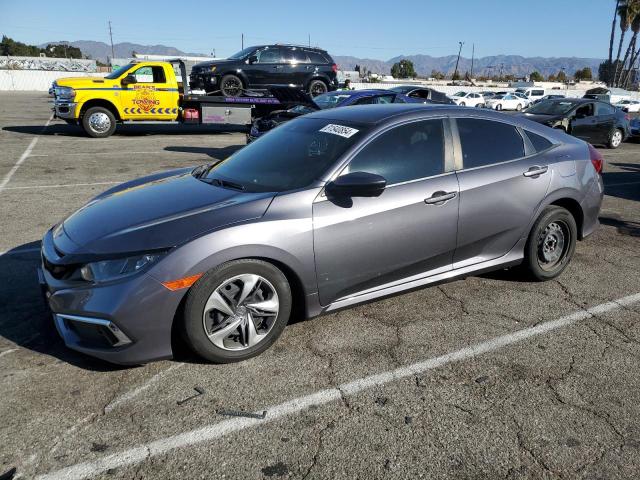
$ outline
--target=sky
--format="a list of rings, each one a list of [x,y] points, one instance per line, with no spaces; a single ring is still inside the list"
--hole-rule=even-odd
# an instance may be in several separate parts
[[[614,0],[460,0],[456,1],[430,0],[363,1],[353,0],[310,2],[301,0],[222,2],[186,0],[123,1],[119,0],[46,2],[33,0],[0,0],[0,33],[29,44],[39,44],[54,41],[94,40],[109,43],[108,20],[112,22],[114,43],[125,42],[173,46],[185,52],[211,54],[215,48],[216,56],[223,57],[240,50],[242,32],[245,46],[266,43],[307,43],[324,48],[334,55],[344,55],[385,60],[400,55],[424,54],[434,56],[457,54],[460,41],[464,42],[462,56],[471,57],[473,43],[476,57],[504,54],[552,57],[569,56],[603,58],[607,56]]]

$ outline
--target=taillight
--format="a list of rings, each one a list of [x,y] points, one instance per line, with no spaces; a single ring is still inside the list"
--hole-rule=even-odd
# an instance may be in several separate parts
[[[626,113],[625,114],[625,118],[627,121],[631,121],[631,117],[628,112]]]
[[[332,71],[336,73],[337,73],[338,69],[337,64],[333,63],[335,64],[332,64]]]
[[[588,144],[590,154],[590,158],[591,162],[595,169],[598,174],[601,174],[603,169],[604,160],[602,156],[598,150],[590,144]]]

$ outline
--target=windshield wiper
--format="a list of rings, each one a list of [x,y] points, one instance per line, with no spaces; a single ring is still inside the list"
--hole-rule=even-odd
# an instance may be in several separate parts
[[[216,178],[210,179],[202,179],[207,183],[221,187],[226,188],[234,189],[235,190],[244,191],[245,187],[241,184],[229,181]]]

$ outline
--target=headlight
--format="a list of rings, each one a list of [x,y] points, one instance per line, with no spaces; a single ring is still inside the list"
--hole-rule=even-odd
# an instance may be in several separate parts
[[[80,270],[81,276],[84,280],[98,283],[111,281],[131,275],[157,261],[163,255],[158,253],[150,253],[130,257],[117,259],[94,262],[85,264]]]
[[[74,89],[69,87],[55,87],[54,92],[55,90],[55,96],[61,98],[69,99],[73,99],[74,98],[76,93]]]

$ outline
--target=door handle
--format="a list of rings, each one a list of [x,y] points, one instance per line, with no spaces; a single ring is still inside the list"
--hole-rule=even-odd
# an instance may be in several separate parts
[[[522,174],[526,177],[537,177],[547,172],[548,170],[548,166],[532,166],[526,171]]]
[[[448,201],[456,197],[458,193],[454,192],[437,191],[430,197],[425,199],[424,202],[429,205],[443,205]]]

